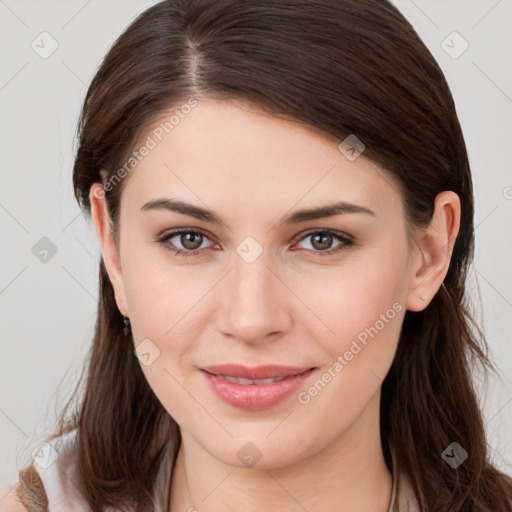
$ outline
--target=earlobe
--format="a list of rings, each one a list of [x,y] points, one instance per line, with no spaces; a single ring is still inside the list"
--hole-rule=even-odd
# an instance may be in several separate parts
[[[441,286],[448,270],[454,245],[459,231],[460,223],[460,199],[454,191],[444,191],[436,196],[434,212],[429,226],[420,231],[416,244],[415,253],[413,257],[412,273],[409,290],[406,300],[406,308],[411,311],[421,311],[426,308]]]
[[[91,208],[91,213],[106,269],[114,289],[116,301],[120,311],[124,316],[129,316],[126,300],[119,251],[114,241],[111,230],[110,220],[110,216],[107,203],[105,198],[103,186],[99,183],[95,183],[90,187],[89,197]]]

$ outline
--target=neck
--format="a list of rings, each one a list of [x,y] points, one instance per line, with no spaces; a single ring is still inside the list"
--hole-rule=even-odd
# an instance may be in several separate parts
[[[381,445],[379,425],[379,410],[380,394],[377,393],[365,410],[348,430],[323,449],[313,455],[284,466],[269,469],[243,468],[229,465],[217,459],[201,448],[193,439],[182,433],[182,441],[177,457],[171,483],[170,512],[226,512],[243,510],[247,512],[259,512],[263,510],[279,510],[284,512],[338,510],[345,512],[359,512],[364,511],[389,512],[392,488],[392,476],[385,462]]]

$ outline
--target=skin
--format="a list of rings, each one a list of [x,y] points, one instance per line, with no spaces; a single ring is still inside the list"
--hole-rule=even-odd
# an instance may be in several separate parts
[[[161,353],[149,366],[140,365],[158,399],[181,427],[182,441],[171,486],[170,511],[301,511],[342,510],[387,512],[391,499],[392,477],[384,461],[379,430],[379,407],[382,382],[393,361],[405,312],[424,310],[439,288],[448,270],[450,254],[460,226],[460,203],[457,194],[447,191],[437,195],[431,226],[416,233],[416,242],[408,243],[401,195],[394,177],[362,156],[351,162],[338,149],[339,140],[302,123],[273,118],[247,103],[199,98],[199,104],[142,160],[126,179],[121,202],[119,248],[113,240],[101,184],[94,184],[89,191],[95,228],[120,311],[130,318],[135,348],[147,337]],[[353,340],[395,304],[403,306],[308,404],[299,403],[296,394],[266,411],[247,411],[230,406],[212,394],[197,366],[234,362],[252,366],[278,364],[319,368],[302,389],[306,390],[349,349]],[[282,227],[277,221],[294,210],[319,206],[342,199],[371,209],[376,214],[349,213]],[[166,210],[140,211],[151,199],[170,197],[212,210],[227,224],[217,225]],[[324,256],[318,238],[304,233],[310,230],[333,229],[353,236],[355,244]],[[201,254],[196,257],[175,256],[154,239],[180,227],[206,233],[195,245],[178,235],[166,244]],[[247,236],[253,237],[263,252],[250,264],[235,251]],[[236,455],[250,441],[262,455],[254,467],[247,467]],[[344,244],[335,237],[327,240],[324,252]]]

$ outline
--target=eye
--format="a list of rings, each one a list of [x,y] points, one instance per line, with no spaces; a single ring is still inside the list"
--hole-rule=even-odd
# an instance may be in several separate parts
[[[208,239],[207,235],[203,231],[188,229],[179,229],[173,231],[162,237],[156,239],[165,249],[177,255],[186,257],[199,255],[204,241]],[[312,249],[307,249],[308,251],[320,256],[329,255],[343,250],[355,244],[353,239],[350,235],[327,229],[322,230],[313,230],[303,235],[299,242],[311,237],[311,243]],[[329,247],[336,238],[340,243],[333,248],[329,249]],[[175,245],[179,243],[182,245],[183,249]],[[175,238],[178,239],[174,242],[170,241]]]
[[[324,256],[339,252],[351,246],[355,243],[352,237],[346,234],[327,229],[325,230],[320,230],[310,231],[303,236],[300,240],[300,242],[309,238],[311,239],[310,245],[312,246],[314,255]],[[332,243],[335,238],[341,242],[333,248],[329,249],[329,247]]]
[[[157,241],[162,244],[165,249],[175,254],[182,256],[198,256],[203,240],[207,239],[206,234],[197,230],[182,229],[178,230],[175,230],[161,238],[158,238]],[[176,243],[170,242],[173,238],[177,238],[179,243],[183,245],[184,249],[176,247]]]

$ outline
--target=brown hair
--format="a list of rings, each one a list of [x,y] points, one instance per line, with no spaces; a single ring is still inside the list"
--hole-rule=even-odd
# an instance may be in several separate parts
[[[90,217],[89,189],[94,182],[101,182],[100,169],[106,169],[110,178],[121,168],[148,127],[165,112],[197,95],[223,100],[244,99],[275,115],[287,116],[317,128],[341,141],[353,133],[366,144],[365,157],[393,173],[401,182],[408,226],[423,227],[431,220],[435,196],[446,189],[457,193],[461,202],[461,224],[444,284],[424,311],[406,313],[395,359],[382,385],[381,412],[381,437],[387,464],[391,464],[388,443],[394,446],[399,469],[409,474],[421,511],[510,512],[512,482],[492,465],[486,443],[484,426],[472,379],[475,363],[495,372],[482,331],[472,318],[464,284],[474,248],[473,199],[471,176],[465,143],[449,87],[436,61],[408,21],[389,1],[379,0],[165,0],[144,11],[115,42],[92,81],[85,98],[78,129],[79,143],[73,173],[74,196]],[[136,505],[136,510],[149,510],[156,469],[167,442],[180,443],[179,428],[160,403],[144,378],[131,338],[122,336],[123,321],[102,259],[99,270],[99,302],[93,344],[87,361],[85,391],[72,415],[67,416],[71,401],[63,408],[58,429],[49,440],[75,428],[79,431],[76,464],[80,490],[94,511],[110,506],[120,509]],[[440,454],[455,440],[470,454],[458,468],[449,467]],[[115,234],[124,180],[105,193]],[[20,493],[26,502],[39,491],[33,483],[34,469],[30,465],[20,472]],[[448,490],[449,500],[440,490]]]

